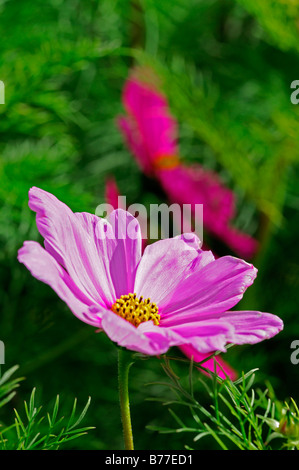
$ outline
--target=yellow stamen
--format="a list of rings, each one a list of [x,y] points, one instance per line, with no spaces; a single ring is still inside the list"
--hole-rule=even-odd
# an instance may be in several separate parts
[[[160,316],[158,312],[158,308],[155,303],[151,302],[149,298],[145,299],[144,300],[142,296],[138,299],[136,294],[130,293],[126,295],[123,295],[118,299],[114,303],[111,308],[113,312],[125,319],[131,323],[136,327],[143,322],[152,320],[155,325],[159,325],[160,320]]]

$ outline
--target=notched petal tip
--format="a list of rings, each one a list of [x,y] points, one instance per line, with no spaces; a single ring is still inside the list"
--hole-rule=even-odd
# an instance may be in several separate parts
[[[38,249],[41,248],[41,247],[38,242],[32,241],[26,241],[22,244],[24,245],[18,250],[17,257],[18,261],[23,264],[25,263],[27,255],[34,254],[35,252],[38,253]]]
[[[178,239],[179,239],[183,241],[189,245],[191,247],[197,250],[201,248],[203,244],[203,241],[193,232],[184,232],[184,233],[173,238]]]
[[[28,192],[29,200],[29,208],[31,203],[33,199],[37,198],[40,199],[46,196],[50,197],[55,198],[55,196],[42,189],[34,186],[30,188]]]

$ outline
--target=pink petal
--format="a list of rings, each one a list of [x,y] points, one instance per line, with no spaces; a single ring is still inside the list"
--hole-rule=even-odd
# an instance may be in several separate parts
[[[194,204],[203,204],[204,208],[203,215],[203,220],[204,226],[209,232],[218,234],[219,230],[224,226],[228,224],[233,217],[235,212],[235,200],[234,193],[224,185],[216,173],[205,169],[199,165],[187,167],[182,164],[172,169],[158,172],[157,177],[171,202],[175,202],[181,204],[191,204],[194,212]]]
[[[152,164],[155,164],[155,159],[160,156],[175,155],[178,153],[176,141],[177,130],[175,121],[166,113],[156,112],[149,110],[143,122],[139,124],[139,129],[144,139],[147,143],[148,152],[151,157]]]
[[[182,240],[186,243],[190,245],[190,247],[194,248],[194,249],[198,250],[201,248],[202,244],[202,242],[195,233],[184,233],[182,234],[174,237],[172,238]]]
[[[236,380],[237,376],[237,372],[228,364],[224,361],[220,355],[214,356],[216,357],[210,359],[211,353],[202,354],[197,351],[190,345],[184,345],[180,347],[181,351],[189,358],[193,358],[195,364],[201,362],[202,367],[209,370],[214,373],[215,371],[215,364],[216,366],[216,373],[220,378],[224,379],[228,376],[232,381]],[[198,370],[208,376],[210,375],[201,369]]]
[[[142,136],[140,132],[134,119],[130,116],[124,117],[122,116],[117,119],[118,126],[124,137],[126,143],[129,149],[135,157],[142,171],[147,174],[151,174],[152,168],[151,159]]]
[[[126,82],[124,87],[123,94],[123,102],[124,106],[129,114],[133,114],[137,120],[142,119],[144,112],[150,109],[167,109],[168,105],[165,97],[153,87],[150,87],[146,84],[142,82],[138,78],[131,76]]]
[[[115,297],[115,292],[109,273],[109,257],[112,253],[115,245],[115,239],[101,238],[100,234],[107,228],[107,223],[94,215],[85,213],[74,214],[69,208],[50,193],[34,187],[29,192],[29,207],[36,212],[36,221],[39,232],[45,238],[45,247],[67,271],[74,282],[85,295],[93,298],[96,303],[111,302]]]
[[[225,352],[226,350],[227,338],[234,328],[230,324],[224,321],[206,320],[208,321],[203,321],[169,327],[157,326],[150,321],[142,323],[139,327],[146,336],[154,341],[159,342],[163,340],[169,343],[169,347],[174,346],[190,345],[197,351],[201,353],[210,353],[216,350]]]
[[[37,188],[31,188],[29,196],[29,207],[36,212],[37,225],[41,234],[45,239],[45,248],[67,271],[74,282],[85,295],[93,299],[94,303],[105,304],[109,307],[113,304],[116,298],[132,290],[134,283],[136,267],[141,256],[141,239],[140,228],[137,220],[124,210],[118,209],[110,214],[107,221],[94,215],[86,213],[74,213],[65,205],[52,195]]]
[[[230,256],[226,256],[209,263],[201,269],[196,271],[180,283],[167,297],[163,298],[163,303],[159,303],[161,316],[161,325],[166,326],[175,325],[205,318],[209,318],[216,313],[220,313],[236,305],[241,299],[247,287],[251,285],[256,277],[257,271],[252,265],[240,259]]]
[[[142,168],[145,173],[150,174],[154,172],[154,166],[155,160],[161,156],[177,154],[177,126],[176,122],[169,113],[167,99],[152,86],[144,83],[136,77],[131,76],[126,82],[123,93],[123,100],[124,106],[128,112],[128,116],[119,120],[119,126],[125,137],[129,147],[137,159]]]
[[[94,326],[99,327],[101,322],[101,305],[93,305],[93,299],[87,296],[80,290],[67,273],[49,253],[36,242],[32,241],[24,242],[23,246],[18,253],[18,260],[26,266],[34,277],[43,282],[49,285],[68,306],[75,315],[81,320]],[[95,308],[97,313],[92,315],[90,311]]]
[[[240,256],[246,259],[250,259],[257,253],[258,247],[258,241],[253,238],[249,235],[229,226],[221,228],[220,232],[222,240],[236,253]]]
[[[249,259],[255,254],[258,248],[258,242],[249,235],[230,226],[235,215],[235,197],[233,192],[224,185],[217,174],[198,165],[187,167],[182,164],[173,168],[158,171],[156,176],[167,195],[171,203],[186,204],[191,204],[191,210],[194,214],[196,204],[203,204],[204,208],[203,213],[203,223],[204,229],[220,239],[236,253],[240,256]]]
[[[201,320],[169,327],[157,326],[150,321],[142,323],[137,330],[145,335],[153,344],[156,343],[155,350],[156,352],[160,347],[163,351],[172,346],[177,346],[186,351],[193,354],[196,360],[200,360],[208,355],[218,351],[226,352],[226,346],[228,343],[241,344],[253,344],[269,338],[277,334],[283,327],[282,321],[274,315],[258,312],[226,312],[223,314],[215,315],[209,319]],[[223,363],[229,376],[234,380],[235,378],[235,372]],[[219,375],[225,377],[218,367]],[[221,364],[221,359],[217,361]],[[212,366],[208,363],[208,368]]]
[[[141,250],[142,242],[140,226],[137,219],[133,217],[130,213],[118,208],[110,214],[107,220],[111,225],[116,241],[112,257],[110,259],[110,272],[115,291],[116,298],[119,298],[122,294],[133,293],[137,266],[141,257]]]
[[[267,339],[271,338],[280,332],[283,328],[283,321],[278,316],[268,313],[256,311],[231,311],[223,313],[219,318],[220,319],[229,322],[234,326],[234,330],[228,337],[228,342],[239,345],[244,344],[254,344]]]
[[[122,347],[148,355],[157,355],[165,353],[169,348],[169,341],[165,340],[165,338],[151,338],[144,334],[142,328],[133,326],[131,323],[110,311],[103,315],[101,325],[102,328],[110,339]],[[149,322],[145,322],[144,324]]]
[[[201,353],[210,353],[216,351],[220,351],[227,352],[225,347],[228,342],[227,338],[232,334],[233,326],[228,322],[220,320],[216,321],[212,318],[211,320],[195,321],[190,323],[177,325],[170,327],[171,331],[177,334],[182,338],[182,342],[178,344],[187,344],[192,346],[196,350]]]
[[[188,274],[192,274],[193,271],[198,271],[204,267],[211,262],[215,261],[215,257],[211,251],[206,249],[199,249],[202,244],[197,235],[192,232],[190,233],[185,233],[173,238],[175,239],[177,238],[182,240],[197,251],[197,256],[194,260],[191,267],[191,272]]]
[[[117,186],[115,179],[113,177],[109,177],[106,182],[105,187],[105,198],[106,202],[112,206],[115,209],[122,208],[120,209],[126,210],[126,207],[119,205],[119,199],[120,193]]]
[[[173,292],[181,281],[182,282],[186,275],[192,273],[192,267],[198,257],[198,252],[191,246],[183,240],[178,238],[168,239],[158,241],[146,247],[137,269],[134,291],[138,296],[142,295],[145,298],[149,298],[159,306],[164,298],[169,292]]]

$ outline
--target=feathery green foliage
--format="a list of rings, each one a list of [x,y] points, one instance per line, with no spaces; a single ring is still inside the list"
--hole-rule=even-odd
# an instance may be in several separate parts
[[[197,364],[212,380],[208,383],[201,379],[194,379],[194,373],[192,360],[189,372],[189,383],[188,390],[171,366],[169,358],[165,356],[162,366],[170,380],[167,385],[176,399],[162,398],[153,398],[168,407],[169,411],[176,423],[176,427],[166,428],[152,425],[147,428],[165,434],[172,433],[190,433],[194,435],[193,440],[195,450],[197,441],[209,437],[215,440],[220,449],[225,450],[232,448],[240,450],[268,450],[286,448],[290,450],[299,449],[299,416],[297,404],[293,399],[289,400],[291,404],[278,402],[271,387],[262,391],[253,387],[256,373],[255,369],[243,374],[239,379],[233,382],[229,377],[222,379],[212,372]],[[196,389],[198,380],[201,382],[209,398],[209,406],[201,406],[202,398]],[[184,423],[186,412],[181,412],[182,407],[187,408],[193,420],[193,425]],[[173,411],[174,405],[181,407],[177,412]],[[275,445],[274,440],[279,438],[279,444]]]
[[[84,435],[94,427],[79,427],[86,414],[90,404],[90,397],[79,416],[76,416],[77,398],[75,400],[69,417],[59,416],[59,395],[57,395],[52,411],[45,414],[42,411],[42,406],[36,404],[36,389],[34,388],[31,393],[29,401],[24,400],[24,415],[22,418],[20,412],[14,409],[15,418],[13,424],[8,426],[0,425],[0,450],[57,450],[67,443]],[[14,390],[18,385],[19,379],[15,379],[9,380],[18,367],[18,365],[6,371],[0,380],[0,399],[4,394],[6,397],[0,401],[0,408],[11,400],[16,395]]]

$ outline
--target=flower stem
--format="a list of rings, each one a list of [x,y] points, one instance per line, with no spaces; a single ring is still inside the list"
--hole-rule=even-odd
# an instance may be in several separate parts
[[[118,353],[118,374],[119,396],[122,423],[125,448],[127,450],[134,450],[133,437],[131,421],[130,410],[129,396],[128,389],[128,383],[129,369],[132,364],[131,358],[126,350],[119,348]]]

